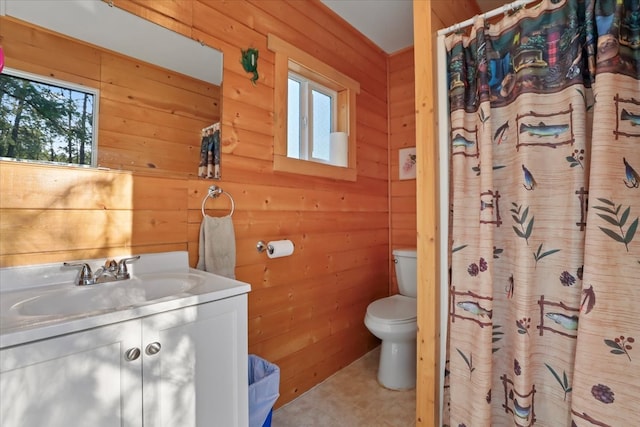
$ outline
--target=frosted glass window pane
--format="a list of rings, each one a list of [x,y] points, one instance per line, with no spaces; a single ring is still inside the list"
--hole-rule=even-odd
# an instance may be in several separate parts
[[[330,144],[331,122],[331,97],[315,90],[312,91],[313,107],[313,143],[312,158],[321,159],[326,161],[330,161]]]
[[[300,84],[298,81],[288,78],[288,117],[287,156],[293,158],[299,158],[300,154]]]

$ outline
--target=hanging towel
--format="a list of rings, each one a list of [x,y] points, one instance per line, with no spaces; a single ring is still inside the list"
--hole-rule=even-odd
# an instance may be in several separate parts
[[[199,250],[199,260],[196,268],[202,270],[230,278],[235,279],[236,245],[233,224],[231,216],[217,217],[204,216],[200,227]]]

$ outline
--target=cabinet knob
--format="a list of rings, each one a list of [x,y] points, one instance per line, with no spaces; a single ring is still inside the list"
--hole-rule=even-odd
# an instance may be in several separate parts
[[[138,359],[141,353],[139,348],[131,348],[125,352],[125,356],[126,360],[131,361]]]
[[[156,354],[160,351],[161,347],[161,344],[158,342],[154,342],[149,344],[148,344],[145,350],[146,354],[148,355],[152,355]]]

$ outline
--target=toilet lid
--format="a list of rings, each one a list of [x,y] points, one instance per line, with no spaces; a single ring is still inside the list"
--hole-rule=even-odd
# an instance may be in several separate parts
[[[372,302],[367,308],[367,314],[378,319],[391,323],[400,322],[405,322],[415,320],[417,316],[417,299],[404,296],[398,294]]]

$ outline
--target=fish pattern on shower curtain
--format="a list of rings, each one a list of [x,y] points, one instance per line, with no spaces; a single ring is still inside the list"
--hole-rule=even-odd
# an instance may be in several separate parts
[[[640,88],[640,0],[545,0],[491,25],[478,16],[469,34],[453,34],[446,38],[450,111],[451,184],[449,318],[443,425],[455,427],[542,426],[556,427],[629,426],[639,422],[640,410],[640,288]]]

